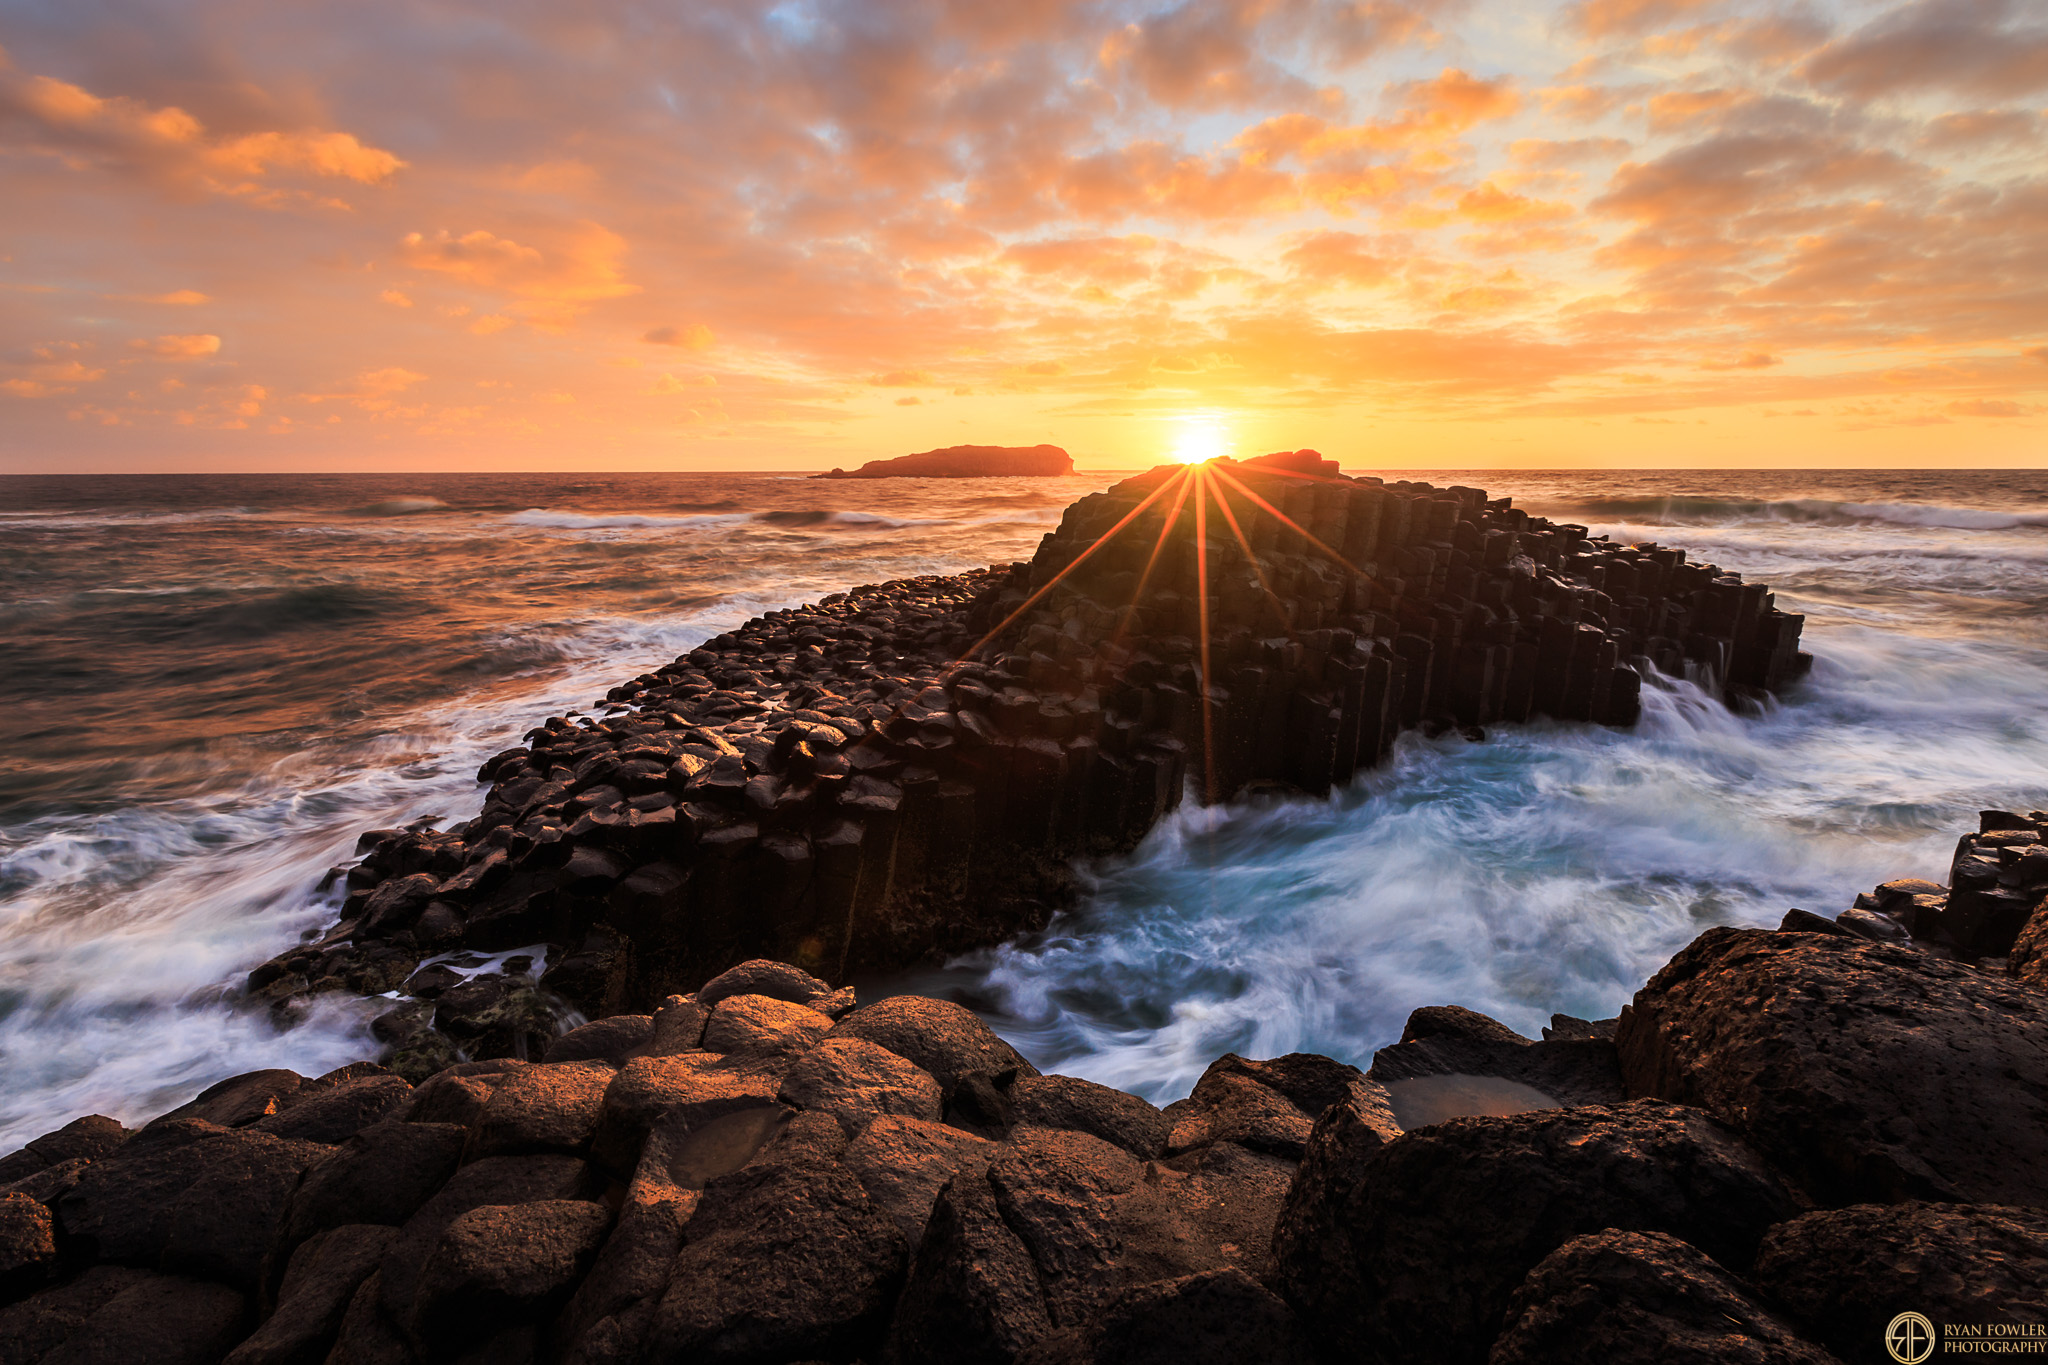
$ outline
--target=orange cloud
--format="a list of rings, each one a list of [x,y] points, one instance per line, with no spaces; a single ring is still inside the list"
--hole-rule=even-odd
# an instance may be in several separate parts
[[[443,230],[430,237],[420,232],[407,233],[400,243],[399,260],[409,268],[435,273],[479,290],[513,299],[508,311],[531,325],[559,330],[592,303],[639,292],[640,287],[625,280],[620,262],[625,250],[625,239],[593,222],[585,221],[550,230],[547,251],[479,228],[458,236]]]
[[[1913,90],[1950,89],[1993,99],[2027,94],[2048,86],[2048,23],[2041,23],[2039,9],[2002,0],[1916,0],[1887,13],[1844,38],[1820,49],[1804,66],[1802,74],[1815,84],[1865,99]]]
[[[0,68],[0,129],[26,148],[52,155],[75,167],[97,164],[134,172],[172,189],[261,196],[256,181],[280,171],[373,185],[386,181],[406,164],[391,152],[365,145],[352,134],[319,129],[273,130],[231,135],[209,135],[200,120],[175,105],[156,106],[125,96],[101,97],[71,83],[44,76],[24,76]]]
[[[161,336],[151,339],[137,339],[129,342],[129,348],[162,358],[189,359],[215,354],[221,349],[221,337],[209,334],[175,334]]]
[[[642,340],[656,345],[678,346],[692,350],[706,350],[714,344],[715,336],[709,327],[699,323],[679,328],[674,326],[665,326],[652,329],[644,334]]]

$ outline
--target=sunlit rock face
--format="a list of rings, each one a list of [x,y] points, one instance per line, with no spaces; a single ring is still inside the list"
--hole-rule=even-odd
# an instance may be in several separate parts
[[[1766,589],[1654,545],[1623,546],[1530,516],[1478,490],[1347,478],[1310,450],[1254,459],[1163,466],[1075,503],[1028,563],[865,586],[759,619],[613,691],[604,721],[552,719],[485,765],[482,813],[452,830],[366,834],[339,925],[251,975],[252,997],[288,1015],[314,990],[400,991],[379,1035],[424,1073],[453,1055],[504,1055],[541,1045],[563,1000],[592,1015],[647,1007],[746,958],[775,957],[834,981],[984,944],[1039,926],[1073,893],[1073,858],[1127,850],[1184,797],[1218,802],[1259,783],[1323,793],[1380,760],[1403,728],[1480,727],[1539,715],[1620,726],[1636,721],[1644,668],[1708,675],[1740,706],[1801,673],[1800,617],[1776,612]]]

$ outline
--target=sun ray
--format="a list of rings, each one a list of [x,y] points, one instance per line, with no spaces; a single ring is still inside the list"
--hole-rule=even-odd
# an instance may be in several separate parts
[[[1111,642],[1120,641],[1130,628],[1146,587],[1180,516],[1193,483],[1186,469],[1176,476],[1178,492],[1144,568],[1133,591],[1131,603]]]
[[[1078,555],[999,623],[963,652],[955,662],[956,667],[972,658],[974,654],[1005,630],[1104,545],[1110,541],[1149,506],[1163,495],[1171,483],[1165,481],[1112,527],[1094,540]],[[1176,479],[1185,478],[1184,470]]]
[[[1207,481],[1212,466],[1198,464],[1191,466],[1195,475],[1195,538],[1197,578],[1200,673],[1198,681],[1200,713],[1202,722],[1206,804],[1215,804],[1218,799],[1216,775],[1213,709],[1211,697],[1213,685],[1211,653],[1210,594],[1207,552],[1207,504],[1210,494]]]
[[[1334,550],[1244,484],[1222,469],[1214,470],[1218,477],[1245,494],[1248,498],[1338,563],[1356,572],[1362,572],[1339,552]]]
[[[1289,637],[1293,636],[1292,626],[1281,598],[1274,591],[1259,559],[1229,505],[1228,498],[1219,493],[1217,504],[1233,534],[1244,551],[1263,592],[1275,608],[1276,613]]]

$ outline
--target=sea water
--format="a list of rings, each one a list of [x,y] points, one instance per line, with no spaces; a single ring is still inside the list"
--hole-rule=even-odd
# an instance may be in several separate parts
[[[330,998],[308,1023],[282,1033],[227,998],[247,969],[333,917],[336,900],[315,888],[363,829],[477,810],[476,764],[532,727],[760,612],[866,582],[1024,558],[1071,500],[1114,479],[815,482],[783,475],[594,475],[12,478],[0,481],[0,1152],[81,1112],[144,1118],[237,1071],[280,1065],[311,1073],[372,1053],[369,1002]],[[1686,678],[1654,679],[1633,731],[1549,723],[1494,727],[1484,743],[1404,736],[1391,761],[1333,797],[1181,811],[1130,856],[1085,867],[1088,895],[1044,933],[939,967],[860,984],[865,995],[920,989],[969,1002],[1038,1064],[1171,1100],[1220,1052],[1321,1051],[1364,1066],[1417,1005],[1463,1003],[1533,1034],[1553,1012],[1609,1017],[1674,950],[1710,924],[1773,924],[1790,905],[1832,914],[1880,878],[1943,875],[1954,838],[1981,806],[2048,807],[2048,482],[2041,472],[1409,472],[1405,476],[1478,485],[1536,512],[1629,540],[1652,539],[1771,583],[1782,608],[1806,613],[1813,675],[1760,717],[1734,717]]]

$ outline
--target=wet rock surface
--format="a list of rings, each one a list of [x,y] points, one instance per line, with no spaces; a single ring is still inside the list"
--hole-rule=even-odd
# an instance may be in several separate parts
[[[1028,563],[864,586],[755,620],[611,691],[602,718],[553,717],[481,767],[482,811],[459,824],[366,832],[333,928],[251,972],[246,999],[288,1022],[320,991],[400,994],[375,1025],[389,1067],[414,1084],[460,1060],[543,1057],[568,1019],[654,1011],[668,995],[753,957],[786,962],[791,981],[710,991],[706,1010],[728,993],[803,1002],[802,989],[986,945],[1043,925],[1074,894],[1073,858],[1128,850],[1189,791],[1210,802],[1262,781],[1323,794],[1381,760],[1402,729],[1482,728],[1539,715],[1624,726],[1637,718],[1643,666],[1705,669],[1740,707],[1800,676],[1800,617],[1776,611],[1769,590],[1655,544],[1619,545],[1527,514],[1477,489],[1347,478],[1310,450],[1245,461],[1163,467],[1076,502]],[[616,1063],[644,1043],[607,1030],[562,1046]]]
[[[1608,1231],[1572,1239],[1541,1261],[1516,1290],[1505,1316],[1505,1328],[1491,1350],[1488,1365],[1564,1365],[1568,1362],[1597,1361],[1613,1365],[1838,1365],[1835,1355],[1801,1337],[1728,1270],[1682,1240],[1662,1233]]]
[[[1758,1252],[1754,1277],[1812,1337],[1855,1365],[1887,1359],[1882,1343],[1889,1321],[1907,1308],[1925,1315],[1940,1332],[1944,1325],[1974,1325],[2041,1341],[2048,1333],[2048,1210],[1993,1205],[1911,1203],[1885,1206],[1864,1205],[1807,1214],[1771,1229]]]
[[[1898,945],[1838,936],[1723,928],[1707,931],[1655,975],[1621,1017],[1616,1039],[1629,1092],[1703,1106],[1732,1124],[1822,1205],[1925,1200],[2048,1205],[2048,998],[2005,976]]]
[[[1325,1160],[1317,1186],[1291,1196],[1274,1239],[1278,1282],[1328,1352],[1348,1358],[1382,1361],[1483,1361],[1516,1286],[1540,1260],[1574,1237],[1610,1228],[1671,1233],[1732,1266],[1746,1266],[1765,1230],[1797,1212],[1792,1197],[1766,1163],[1731,1130],[1699,1110],[1643,1100],[1635,1103],[1451,1120],[1352,1153],[1348,1161]],[[1340,1108],[1321,1123],[1342,1123]]]

